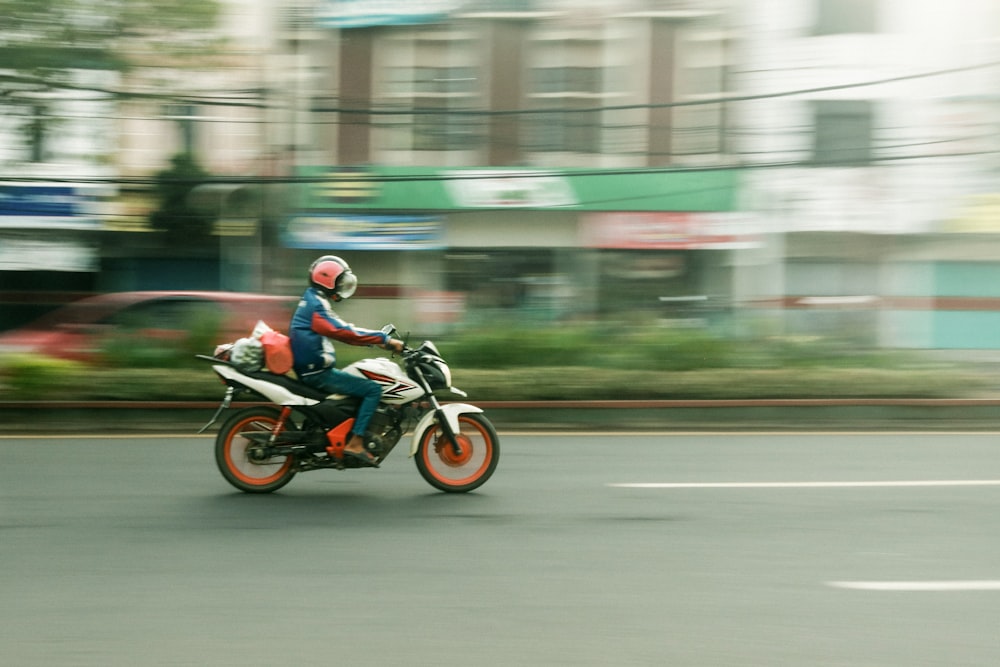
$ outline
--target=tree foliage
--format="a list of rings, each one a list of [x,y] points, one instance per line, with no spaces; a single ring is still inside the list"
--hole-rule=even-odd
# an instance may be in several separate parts
[[[215,217],[191,205],[190,200],[190,193],[198,184],[208,179],[208,174],[191,154],[181,153],[173,157],[169,168],[158,173],[155,178],[154,194],[160,206],[150,214],[150,224],[154,229],[165,232],[168,240],[188,247],[210,237]]]
[[[19,91],[72,87],[71,71],[87,69],[125,71],[140,56],[159,49],[164,52],[193,51],[203,48],[211,39],[208,31],[214,26],[219,14],[219,6],[216,0],[0,0],[0,14],[3,18],[3,30],[0,40],[0,96],[16,96]]]
[[[32,162],[45,161],[47,154],[47,137],[58,122],[59,104],[65,100],[126,97],[135,94],[122,91],[121,78],[134,66],[165,64],[177,69],[215,50],[219,40],[212,31],[220,14],[218,0],[0,0],[0,102],[6,116],[21,117],[14,131],[22,135]]]

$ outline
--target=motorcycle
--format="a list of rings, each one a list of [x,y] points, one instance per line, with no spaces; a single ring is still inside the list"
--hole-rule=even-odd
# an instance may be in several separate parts
[[[248,394],[259,396],[274,405],[247,406],[225,420],[215,439],[215,460],[222,475],[233,487],[248,493],[269,493],[284,487],[299,473],[322,469],[341,470],[369,466],[343,453],[361,400],[343,395],[328,395],[286,375],[241,368],[228,359],[227,351],[217,351],[215,356],[197,355],[208,361],[227,389],[217,412],[199,433],[205,432],[231,404],[235,395]],[[494,427],[479,407],[464,403],[439,403],[434,391],[447,390],[464,397],[468,395],[451,385],[451,370],[432,341],[425,341],[414,349],[406,346],[400,354],[402,366],[385,357],[363,359],[343,368],[346,372],[375,381],[382,387],[382,397],[364,439],[366,449],[382,463],[407,431],[413,433],[409,453],[423,479],[440,491],[455,493],[467,492],[482,486],[496,470],[499,454],[499,440]]]

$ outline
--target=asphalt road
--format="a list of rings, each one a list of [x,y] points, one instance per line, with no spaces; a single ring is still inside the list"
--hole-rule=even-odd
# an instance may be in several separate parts
[[[213,467],[210,437],[0,438],[0,665],[434,665],[527,665],[996,666],[1000,661],[1000,440],[998,434],[770,434],[502,435],[499,471],[478,493],[454,496],[437,493],[423,482],[401,449],[378,470],[308,472],[271,496],[247,496],[231,490]]]

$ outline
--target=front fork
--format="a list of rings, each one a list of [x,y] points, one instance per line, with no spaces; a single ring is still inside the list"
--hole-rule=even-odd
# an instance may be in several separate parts
[[[433,413],[454,453],[456,457],[460,457],[463,452],[456,436],[456,430],[452,426],[449,419],[447,419],[437,399],[432,395],[430,398],[433,408]]]
[[[451,446],[456,457],[461,456],[462,450],[456,435],[458,428],[457,417],[453,422],[449,418],[449,414],[445,412],[433,392],[426,378],[420,368],[416,367],[416,376],[421,386],[424,390],[433,408],[421,421],[416,430],[411,456],[416,453],[417,445],[417,439],[422,432],[430,416],[440,424],[441,429]]]
[[[457,435],[460,429],[458,419],[458,415],[470,413],[483,413],[482,409],[470,404],[458,403],[452,403],[442,406],[432,397],[433,410],[427,412],[414,429],[410,455],[412,457],[417,454],[423,434],[434,423],[439,424],[443,433],[457,454],[462,454],[461,446],[458,441]]]

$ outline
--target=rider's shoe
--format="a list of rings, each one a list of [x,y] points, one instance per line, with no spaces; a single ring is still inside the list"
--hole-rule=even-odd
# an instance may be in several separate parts
[[[345,458],[351,458],[356,460],[366,466],[371,467],[378,468],[379,464],[378,460],[374,455],[364,450],[358,451],[346,450],[346,448],[343,452]]]

